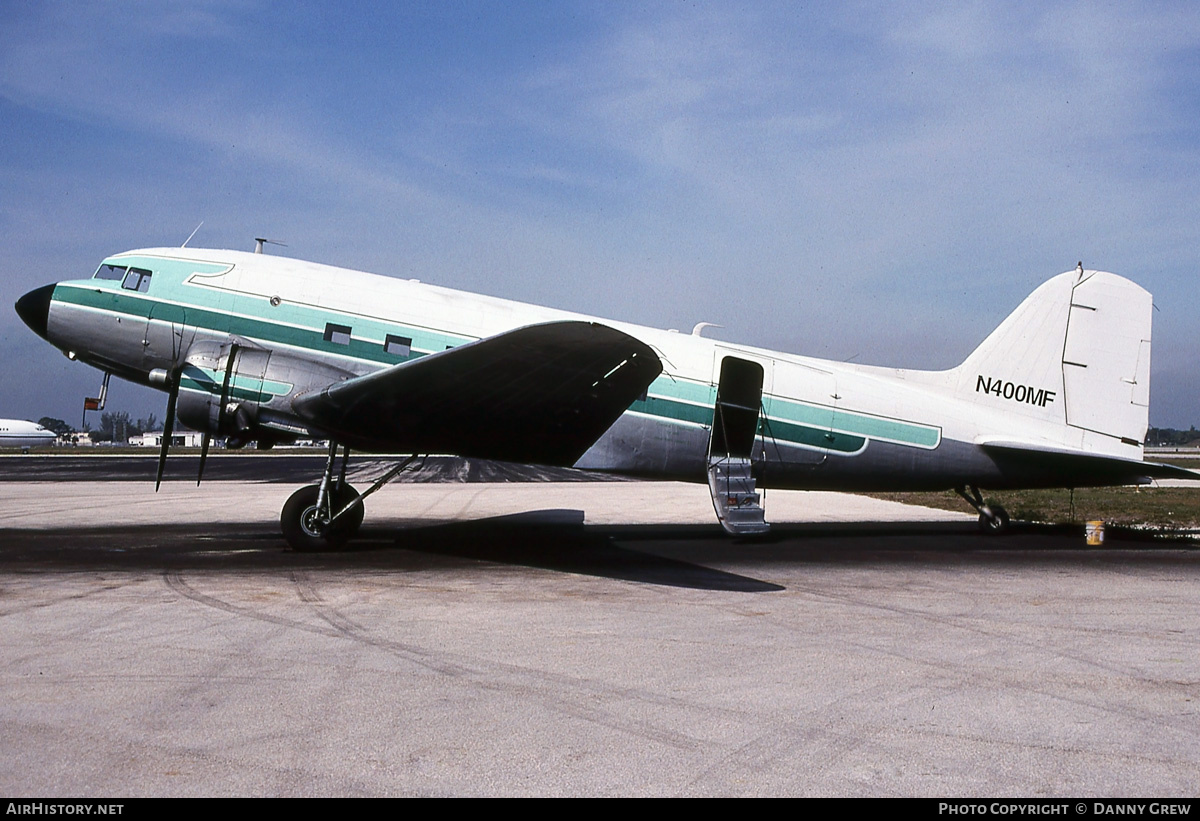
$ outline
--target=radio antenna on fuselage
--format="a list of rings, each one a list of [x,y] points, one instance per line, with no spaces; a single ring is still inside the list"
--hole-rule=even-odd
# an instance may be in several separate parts
[[[259,237],[255,237],[255,244],[256,242],[254,253],[257,254],[264,254],[264,244],[275,244],[283,247],[287,247],[285,242]]]
[[[725,327],[722,325],[710,322],[701,321],[701,322],[696,323],[691,332],[691,336],[701,337],[704,329],[710,327],[719,329]]]
[[[180,248],[185,248],[190,241],[195,235],[203,224],[203,219],[181,245]]]

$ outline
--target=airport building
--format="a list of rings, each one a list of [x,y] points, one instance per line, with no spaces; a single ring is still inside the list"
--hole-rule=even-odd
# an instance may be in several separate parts
[[[201,447],[203,434],[195,431],[177,431],[172,434],[171,447]],[[140,447],[162,448],[163,431],[154,431],[135,436],[131,436],[128,441],[129,446]]]

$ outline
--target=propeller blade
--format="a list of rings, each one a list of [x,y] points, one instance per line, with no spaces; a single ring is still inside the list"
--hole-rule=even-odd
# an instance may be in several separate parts
[[[162,442],[158,464],[155,490],[158,491],[161,484],[173,432],[180,381],[180,374],[176,371],[171,377],[169,384],[168,401],[164,425]]]
[[[202,437],[202,446],[199,463],[199,468],[197,478],[197,487],[201,484],[210,444],[210,435],[206,430]]]
[[[217,433],[221,431],[224,426],[229,395],[230,385],[236,362],[236,356],[239,346],[235,343],[230,345],[229,354],[225,370],[218,407]],[[205,430],[202,437],[202,447],[197,478],[197,487],[201,484],[202,479],[210,446],[211,437],[210,432]]]
[[[228,403],[232,375],[234,371],[236,362],[235,361],[240,346],[235,343],[231,343],[221,391],[220,400],[218,411],[218,421],[217,428],[219,433],[224,427],[226,412],[226,407]]]

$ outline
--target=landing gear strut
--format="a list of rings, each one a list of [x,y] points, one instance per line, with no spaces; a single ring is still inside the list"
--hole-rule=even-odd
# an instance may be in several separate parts
[[[340,468],[335,475],[339,445],[330,439],[327,461],[321,483],[299,489],[287,501],[282,509],[280,522],[283,535],[290,547],[298,552],[312,552],[339,548],[357,533],[363,521],[365,513],[363,500],[408,467],[417,457],[408,457],[371,485],[366,492],[360,493],[346,482],[345,476],[349,457],[349,447],[343,447]]]
[[[1010,523],[1009,515],[1002,506],[985,504],[978,488],[973,485],[955,488],[955,492],[979,512],[979,526],[982,531],[988,534],[997,535],[1008,531]]]

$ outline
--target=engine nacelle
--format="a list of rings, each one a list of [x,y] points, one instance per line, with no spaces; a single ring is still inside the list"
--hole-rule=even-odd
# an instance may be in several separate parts
[[[305,425],[292,411],[292,401],[298,396],[356,376],[353,372],[302,357],[258,347],[251,343],[202,341],[191,345],[180,371],[180,389],[177,406],[177,417],[190,428],[230,437],[230,445],[256,439],[265,444],[294,438],[307,432]]]

